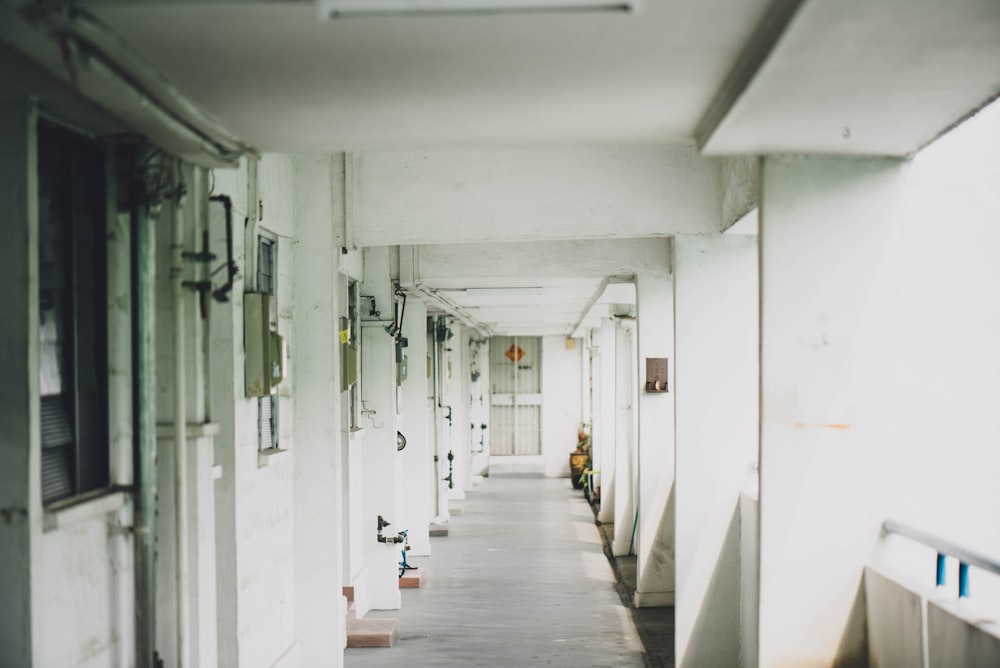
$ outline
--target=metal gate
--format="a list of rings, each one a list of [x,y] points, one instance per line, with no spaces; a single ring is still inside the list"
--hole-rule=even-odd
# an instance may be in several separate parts
[[[541,388],[541,337],[520,337],[494,336],[490,343],[491,417],[491,455],[541,455],[540,428]]]

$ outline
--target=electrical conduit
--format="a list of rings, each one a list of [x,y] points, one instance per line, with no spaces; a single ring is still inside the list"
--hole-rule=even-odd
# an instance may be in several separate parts
[[[176,627],[177,657],[177,667],[181,668],[188,663],[189,653],[188,645],[189,603],[187,484],[186,394],[185,305],[183,280],[184,262],[184,224],[183,205],[184,185],[181,173],[181,164],[179,160],[175,163],[175,186],[173,208],[171,258],[171,287],[173,311],[172,347],[173,351],[173,397],[174,493],[177,623]]]

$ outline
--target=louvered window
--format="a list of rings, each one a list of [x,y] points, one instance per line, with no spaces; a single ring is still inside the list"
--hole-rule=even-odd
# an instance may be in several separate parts
[[[108,485],[109,478],[107,422],[107,312],[104,156],[99,144],[41,120],[38,125],[39,372],[42,498],[46,504]]]
[[[276,286],[277,276],[276,272],[277,250],[277,243],[274,239],[261,235],[258,239],[257,282],[259,291],[273,295],[277,294]],[[258,445],[260,451],[279,447],[277,436],[278,398],[275,394],[258,398]]]

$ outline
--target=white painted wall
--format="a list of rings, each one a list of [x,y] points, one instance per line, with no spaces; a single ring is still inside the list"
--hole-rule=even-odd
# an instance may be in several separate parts
[[[603,278],[608,276],[663,272],[667,266],[663,258],[669,256],[669,239],[664,238],[618,239],[532,242],[450,243],[414,247],[414,278],[416,282],[488,276],[493,278],[516,277],[548,278],[571,277],[586,277]]]
[[[0,273],[9,287],[0,298],[0,346],[9,380],[1,391],[6,426],[0,444],[4,463],[0,476],[0,661],[4,666],[100,666],[128,662],[134,654],[132,591],[132,551],[124,535],[113,535],[108,528],[113,524],[129,525],[131,508],[125,495],[112,493],[58,512],[43,509],[41,501],[38,363],[38,230],[35,107],[26,100],[7,98],[0,105],[0,199],[8,215],[0,233],[4,255]],[[117,433],[112,436],[111,482],[130,485],[131,471],[127,437],[125,453],[116,448],[123,441]],[[109,216],[108,265],[118,269],[127,248],[114,239],[120,220]],[[111,383],[110,425],[113,432],[131,417],[120,412],[119,385]],[[112,302],[109,306],[109,330],[118,338],[129,328]],[[121,275],[109,270],[109,295],[121,295]],[[108,363],[116,370],[120,358],[111,353]],[[54,629],[58,629],[60,642],[52,642]]]
[[[453,486],[449,490],[445,482],[446,495],[449,500],[465,500],[469,477],[469,446],[464,425],[464,417],[467,399],[464,389],[464,373],[462,367],[462,348],[468,341],[468,332],[460,323],[449,319],[449,327],[453,333],[453,337],[442,343],[440,349],[442,368],[442,403],[444,407],[441,411],[445,449],[440,460],[442,464],[442,479],[449,474],[447,455],[450,451],[454,456],[451,469],[453,477]],[[446,419],[450,407],[451,421]]]
[[[638,375],[636,384],[638,416],[638,462],[637,472],[639,516],[635,542],[637,558],[637,586],[635,597],[637,607],[670,605],[674,604],[675,578],[675,494],[674,485],[675,467],[674,400],[676,389],[674,377],[675,369],[672,279],[668,273],[670,263],[667,255],[659,273],[640,274],[637,278],[637,313]],[[644,391],[646,358],[668,358],[668,393],[648,393]]]
[[[341,156],[302,155],[293,157],[295,208],[295,262],[293,279],[296,346],[290,351],[296,400],[294,423],[296,445],[293,464],[294,518],[295,627],[301,665],[342,666],[342,650],[346,641],[346,623],[343,594],[343,482],[341,474],[343,447],[340,403],[341,371],[339,320],[342,304],[337,260],[343,243],[343,165]]]
[[[565,148],[432,151],[392,151],[351,153],[349,233],[357,246],[436,243],[655,236],[721,231],[717,163],[699,156],[692,146],[594,146]]]
[[[580,402],[580,396],[583,383],[581,363],[582,345],[580,340],[575,340],[574,349],[567,349],[565,336],[554,335],[542,337],[541,372],[542,403],[541,408],[541,438],[545,477],[565,477],[569,475],[569,453],[576,448],[578,427],[583,420]]]
[[[762,665],[825,665],[864,654],[864,616],[859,611],[861,571],[878,546],[880,522],[891,517],[992,555],[1000,553],[1000,527],[995,520],[1000,494],[995,483],[1000,453],[992,444],[1000,437],[1000,427],[994,417],[1000,394],[995,378],[1000,374],[1000,306],[995,297],[1000,284],[1000,231],[995,223],[1000,215],[1000,165],[992,148],[1000,134],[1000,110],[995,105],[918,155],[912,163],[844,158],[774,158],[764,161],[762,213],[762,360],[761,563],[760,656]]]
[[[427,356],[426,305],[410,298],[407,303],[403,326],[403,334],[408,340],[408,346],[404,351],[407,358],[408,375],[401,387],[400,422],[399,428],[407,439],[406,447],[399,454],[398,468],[401,474],[400,481],[399,526],[408,530],[412,556],[422,556],[431,554],[429,526],[434,513],[432,488],[434,456],[433,441],[428,438],[428,424],[432,417],[427,411],[427,383],[426,362]]]
[[[371,317],[367,308],[362,308],[361,341],[361,375],[362,421],[365,429],[361,457],[363,491],[361,536],[369,601],[372,608],[386,610],[400,608],[397,564],[399,560],[399,548],[396,544],[378,543],[376,536],[378,515],[392,523],[382,534],[391,537],[405,527],[400,524],[397,488],[397,419],[394,339],[383,329],[392,322],[389,248],[365,249],[365,279],[361,287],[361,294],[375,296],[380,316]]]
[[[638,459],[637,428],[638,421],[636,407],[638,367],[637,358],[635,320],[617,319],[615,325],[615,377],[614,381],[615,405],[615,468],[616,474],[614,516],[614,537],[612,548],[615,556],[635,554],[635,537],[638,531],[637,500],[639,486],[637,476]]]
[[[674,238],[674,315],[676,439],[676,539],[676,619],[675,646],[678,666],[736,666],[741,657],[741,491],[747,477],[756,469],[758,453],[758,335],[757,237],[733,235],[680,235]]]
[[[264,228],[278,235],[278,282],[279,330],[293,351],[296,347],[292,317],[292,279],[295,260],[292,242],[295,216],[292,157],[266,154],[259,165],[259,194],[254,187],[253,168],[215,172],[215,192],[231,195],[234,205],[234,254],[241,269],[230,304],[213,308],[213,411],[221,427],[215,462],[222,465],[222,477],[216,484],[219,627],[219,662],[224,665],[270,666],[280,659],[289,658],[295,642],[294,591],[293,453],[258,458],[257,431],[257,399],[243,397],[243,329],[242,294],[257,277],[251,256],[257,252],[254,230]],[[289,379],[280,389],[279,439],[282,448],[293,452],[294,404],[290,391],[295,379]],[[249,212],[251,221],[247,235],[239,235],[239,223]],[[257,199],[263,200],[264,219],[253,223]],[[215,230],[214,235],[224,240],[224,230]]]
[[[470,447],[472,455],[471,472],[474,481],[488,474],[490,453],[490,415],[491,411],[490,376],[490,339],[474,334],[474,342],[470,348],[470,359],[468,389],[470,405],[469,414],[469,431]],[[475,367],[480,374],[478,380],[472,380],[471,375],[474,357],[476,360]]]
[[[615,436],[616,409],[615,404],[615,324],[613,318],[603,318],[600,329],[592,330],[594,350],[593,387],[593,408],[592,439],[595,445],[600,447],[600,460],[596,463],[601,473],[598,477],[601,488],[601,496],[598,520],[602,523],[614,523],[617,473],[616,466],[618,445]]]

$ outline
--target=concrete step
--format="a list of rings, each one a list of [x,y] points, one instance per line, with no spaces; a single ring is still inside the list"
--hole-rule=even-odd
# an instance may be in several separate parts
[[[426,570],[422,567],[415,567],[417,568],[406,570],[404,573],[399,579],[399,589],[419,588],[421,587],[426,577]]]
[[[359,619],[349,620],[347,626],[347,648],[383,648],[392,647],[398,638],[397,619],[387,618],[379,618],[377,619]]]

